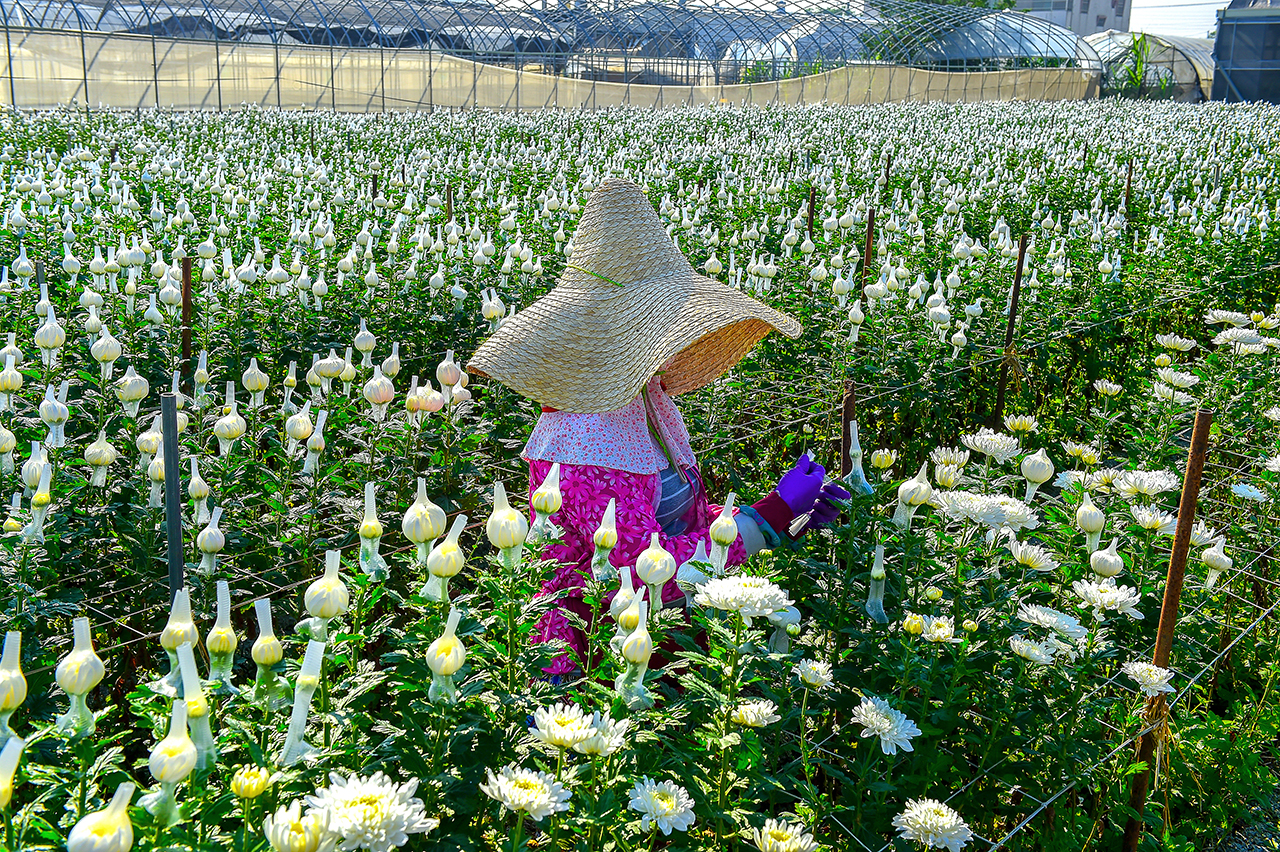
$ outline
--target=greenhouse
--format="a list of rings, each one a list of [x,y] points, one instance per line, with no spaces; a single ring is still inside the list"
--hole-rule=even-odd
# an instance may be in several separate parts
[[[1109,30],[1086,37],[1085,41],[1096,50],[1104,64],[1103,93],[1174,100],[1195,103],[1210,99],[1214,78],[1213,44],[1212,40]]]
[[[323,0],[295,5],[227,0],[178,5],[162,0],[121,3],[97,0],[3,0],[11,102],[27,107],[75,100],[119,106],[179,106],[220,109],[240,102],[354,110],[479,105],[516,109],[551,105],[596,106],[637,100],[630,87],[682,87],[689,91],[641,93],[641,102],[661,103],[760,100],[759,92],[695,93],[693,89],[794,81],[844,71],[840,80],[822,79],[821,96],[831,101],[833,84],[846,92],[834,100],[970,100],[1000,97],[1075,98],[1090,93],[1102,66],[1094,49],[1067,30],[1022,13],[884,0],[846,4],[842,9],[756,0],[736,5],[640,2],[513,3]],[[811,84],[787,95],[773,84],[768,100],[814,100],[817,89]],[[935,78],[914,72],[1005,74],[1001,77]],[[212,84],[202,92],[191,86],[208,75]],[[566,80],[587,81],[589,87],[560,86]]]
[[[1280,0],[1233,0],[1229,7],[1219,12],[1219,25],[1214,54],[1218,69],[1213,88],[1213,99],[1237,102],[1257,100],[1280,104]]]

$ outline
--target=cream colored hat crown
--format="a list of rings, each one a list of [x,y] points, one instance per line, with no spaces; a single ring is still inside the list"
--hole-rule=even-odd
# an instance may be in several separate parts
[[[468,372],[496,379],[519,393],[558,410],[580,413],[610,412],[631,403],[651,376],[660,373],[667,391],[673,395],[701,388],[732,366],[774,327],[793,339],[802,331],[799,322],[717,281],[698,275],[674,244],[641,188],[628,180],[605,180],[591,195],[573,238],[573,253],[555,288],[508,321],[478,349],[467,365]]]

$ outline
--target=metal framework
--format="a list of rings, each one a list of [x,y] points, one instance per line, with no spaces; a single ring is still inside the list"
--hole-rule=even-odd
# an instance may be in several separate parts
[[[277,46],[430,50],[487,64],[595,81],[635,84],[696,85],[761,82],[799,77],[850,65],[897,65],[940,71],[994,71],[1054,68],[1101,69],[1096,52],[1070,31],[1022,13],[894,0],[860,0],[835,7],[817,0],[718,2],[615,2],[611,0],[560,3],[535,0],[476,2],[453,0],[307,0],[288,6],[272,0],[0,0],[5,29],[68,31]]]
[[[1233,0],[1229,7],[1218,12],[1219,23],[1214,55],[1217,67],[1213,89],[1214,100],[1239,101],[1259,100],[1280,103],[1280,0]]]
[[[1141,66],[1142,72],[1142,86],[1148,96],[1193,103],[1210,99],[1214,76],[1213,42],[1209,39],[1143,34],[1143,41],[1134,38],[1141,34],[1108,30],[1085,37],[1085,41],[1097,51],[1104,64],[1103,92],[1123,90]],[[1140,57],[1136,45],[1145,45],[1145,55]]]

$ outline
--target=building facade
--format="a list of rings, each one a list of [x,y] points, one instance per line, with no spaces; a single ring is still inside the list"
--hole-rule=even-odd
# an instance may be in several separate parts
[[[1082,37],[1111,29],[1123,32],[1129,29],[1132,0],[1018,0],[1014,8],[1071,30]]]

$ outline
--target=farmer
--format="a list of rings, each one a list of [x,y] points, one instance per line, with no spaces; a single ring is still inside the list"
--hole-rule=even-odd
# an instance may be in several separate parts
[[[702,387],[726,371],[774,327],[794,339],[801,331],[797,321],[725,285],[696,274],[670,237],[641,189],[629,181],[610,178],[593,191],[573,238],[572,256],[556,287],[507,322],[478,350],[466,367],[542,404],[542,414],[522,454],[530,466],[530,494],[543,482],[553,463],[560,463],[561,508],[554,517],[564,544],[548,547],[544,555],[562,564],[540,592],[545,595],[580,589],[590,574],[594,534],[611,499],[615,501],[618,541],[609,559],[619,569],[632,570],[654,531],[679,565],[692,558],[700,541],[710,550],[709,527],[721,508],[709,503],[685,424],[671,397]],[[839,515],[834,501],[849,497],[839,485],[824,483],[824,468],[804,456],[765,498],[736,512],[737,537],[729,551],[728,565],[742,564],[749,555],[778,544],[797,515],[812,511],[811,527],[829,524]],[[548,673],[570,674],[586,656],[585,639],[564,614],[570,609],[590,624],[592,617],[579,591],[572,591],[538,623],[537,640],[563,642],[573,653],[556,659]],[[664,605],[684,596],[673,578],[662,591]]]

